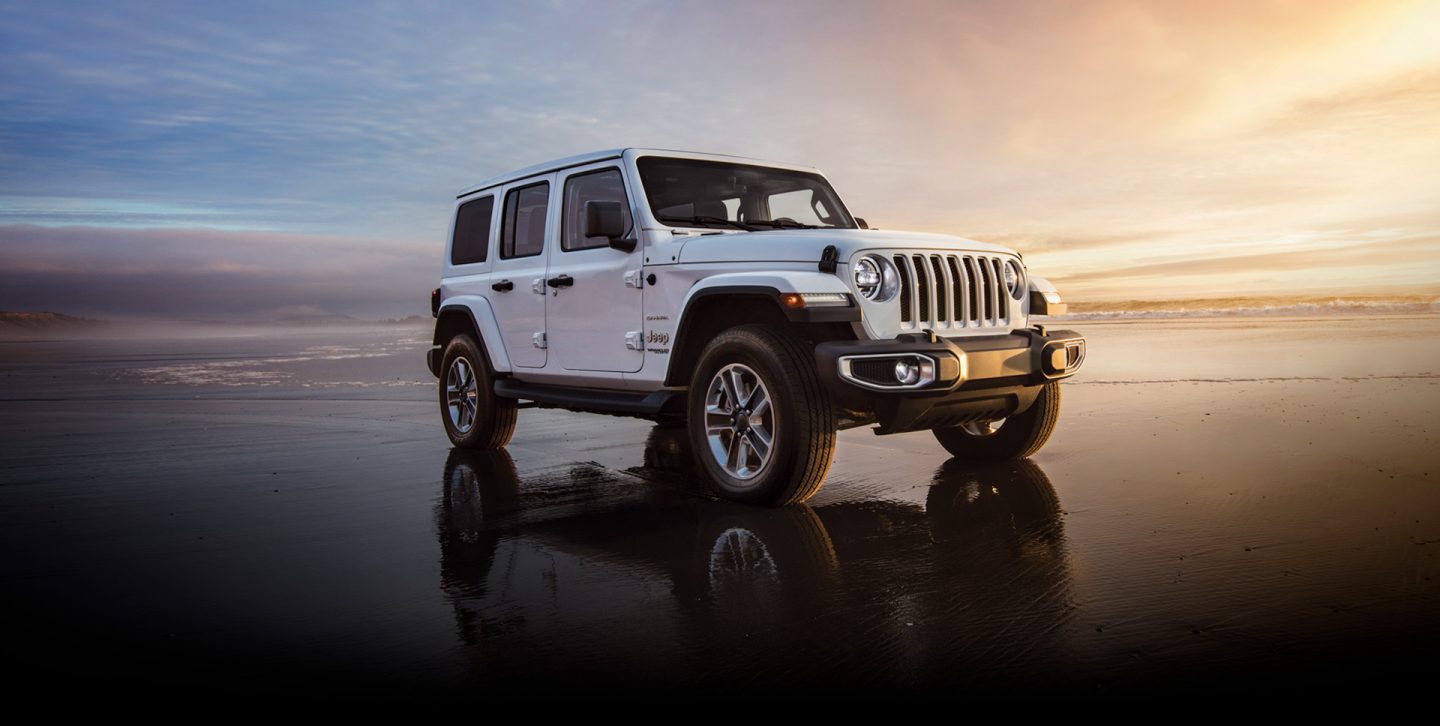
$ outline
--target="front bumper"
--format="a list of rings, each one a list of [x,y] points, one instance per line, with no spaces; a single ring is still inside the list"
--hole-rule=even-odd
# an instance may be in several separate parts
[[[1073,331],[1051,331],[1039,326],[1002,335],[967,338],[950,338],[913,334],[882,341],[834,341],[817,344],[814,352],[820,377],[845,409],[872,416],[879,425],[877,433],[888,434],[1001,418],[1027,410],[1046,382],[1074,375],[1085,359],[1085,338]],[[913,380],[907,383],[895,373],[899,361],[914,367]]]

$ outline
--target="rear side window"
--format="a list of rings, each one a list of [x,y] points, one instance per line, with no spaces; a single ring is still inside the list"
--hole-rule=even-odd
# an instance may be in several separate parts
[[[494,200],[494,196],[486,196],[465,203],[460,206],[456,214],[451,253],[451,265],[459,265],[478,263],[486,261],[489,244]]]
[[[536,184],[512,190],[506,194],[500,252],[501,258],[512,258],[539,255],[543,250],[548,202],[549,186],[546,181]]]
[[[633,225],[621,173],[616,169],[607,169],[569,177],[565,184],[565,197],[562,230],[562,250],[569,251],[608,247],[610,241],[603,237],[584,238],[585,206],[588,201],[613,201],[621,204],[624,227],[628,230]]]

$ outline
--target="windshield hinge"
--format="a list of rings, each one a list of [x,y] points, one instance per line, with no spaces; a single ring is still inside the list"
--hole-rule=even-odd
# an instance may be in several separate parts
[[[838,256],[838,249],[833,245],[828,245],[823,251],[818,266],[819,272],[834,274],[837,268]]]

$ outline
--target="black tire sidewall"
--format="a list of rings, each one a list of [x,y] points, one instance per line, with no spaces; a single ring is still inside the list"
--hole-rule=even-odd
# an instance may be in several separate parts
[[[990,436],[974,436],[958,426],[936,429],[932,432],[945,449],[954,456],[982,461],[1000,461],[1021,458],[1029,455],[1049,438],[1050,431],[1045,429],[1053,424],[1054,413],[1051,409],[1060,406],[1058,382],[1046,383],[1030,407],[1023,412],[1006,418],[1004,424]]]
[[[693,377],[688,406],[690,438],[697,464],[719,494],[725,498],[748,503],[761,504],[773,501],[778,491],[788,486],[798,454],[797,443],[805,440],[798,428],[801,405],[794,386],[788,386],[776,351],[770,349],[761,337],[744,329],[733,329],[724,333],[702,355]],[[772,459],[757,477],[747,480],[734,479],[715,462],[704,429],[704,409],[706,393],[717,370],[733,363],[745,364],[760,376],[770,396],[775,425]]]
[[[438,386],[438,399],[442,419],[447,435],[455,446],[478,449],[490,437],[494,424],[494,407],[496,402],[487,362],[478,345],[470,335],[462,334],[454,337],[444,349]],[[456,430],[450,419],[446,397],[448,376],[453,362],[463,356],[470,365],[477,380],[477,407],[476,420],[468,432],[462,434]]]

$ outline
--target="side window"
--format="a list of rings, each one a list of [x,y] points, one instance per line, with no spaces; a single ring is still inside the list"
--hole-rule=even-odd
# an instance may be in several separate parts
[[[459,265],[477,263],[486,261],[490,237],[494,200],[494,196],[487,196],[464,203],[457,209],[451,251],[451,265]]]
[[[506,258],[533,256],[543,252],[548,200],[549,186],[547,181],[512,190],[506,194],[499,257]]]
[[[609,241],[602,237],[588,238],[584,236],[585,206],[588,201],[615,201],[621,203],[624,228],[631,229],[632,219],[621,173],[617,168],[570,176],[565,183],[565,197],[562,226],[562,249],[568,252],[609,246]]]

